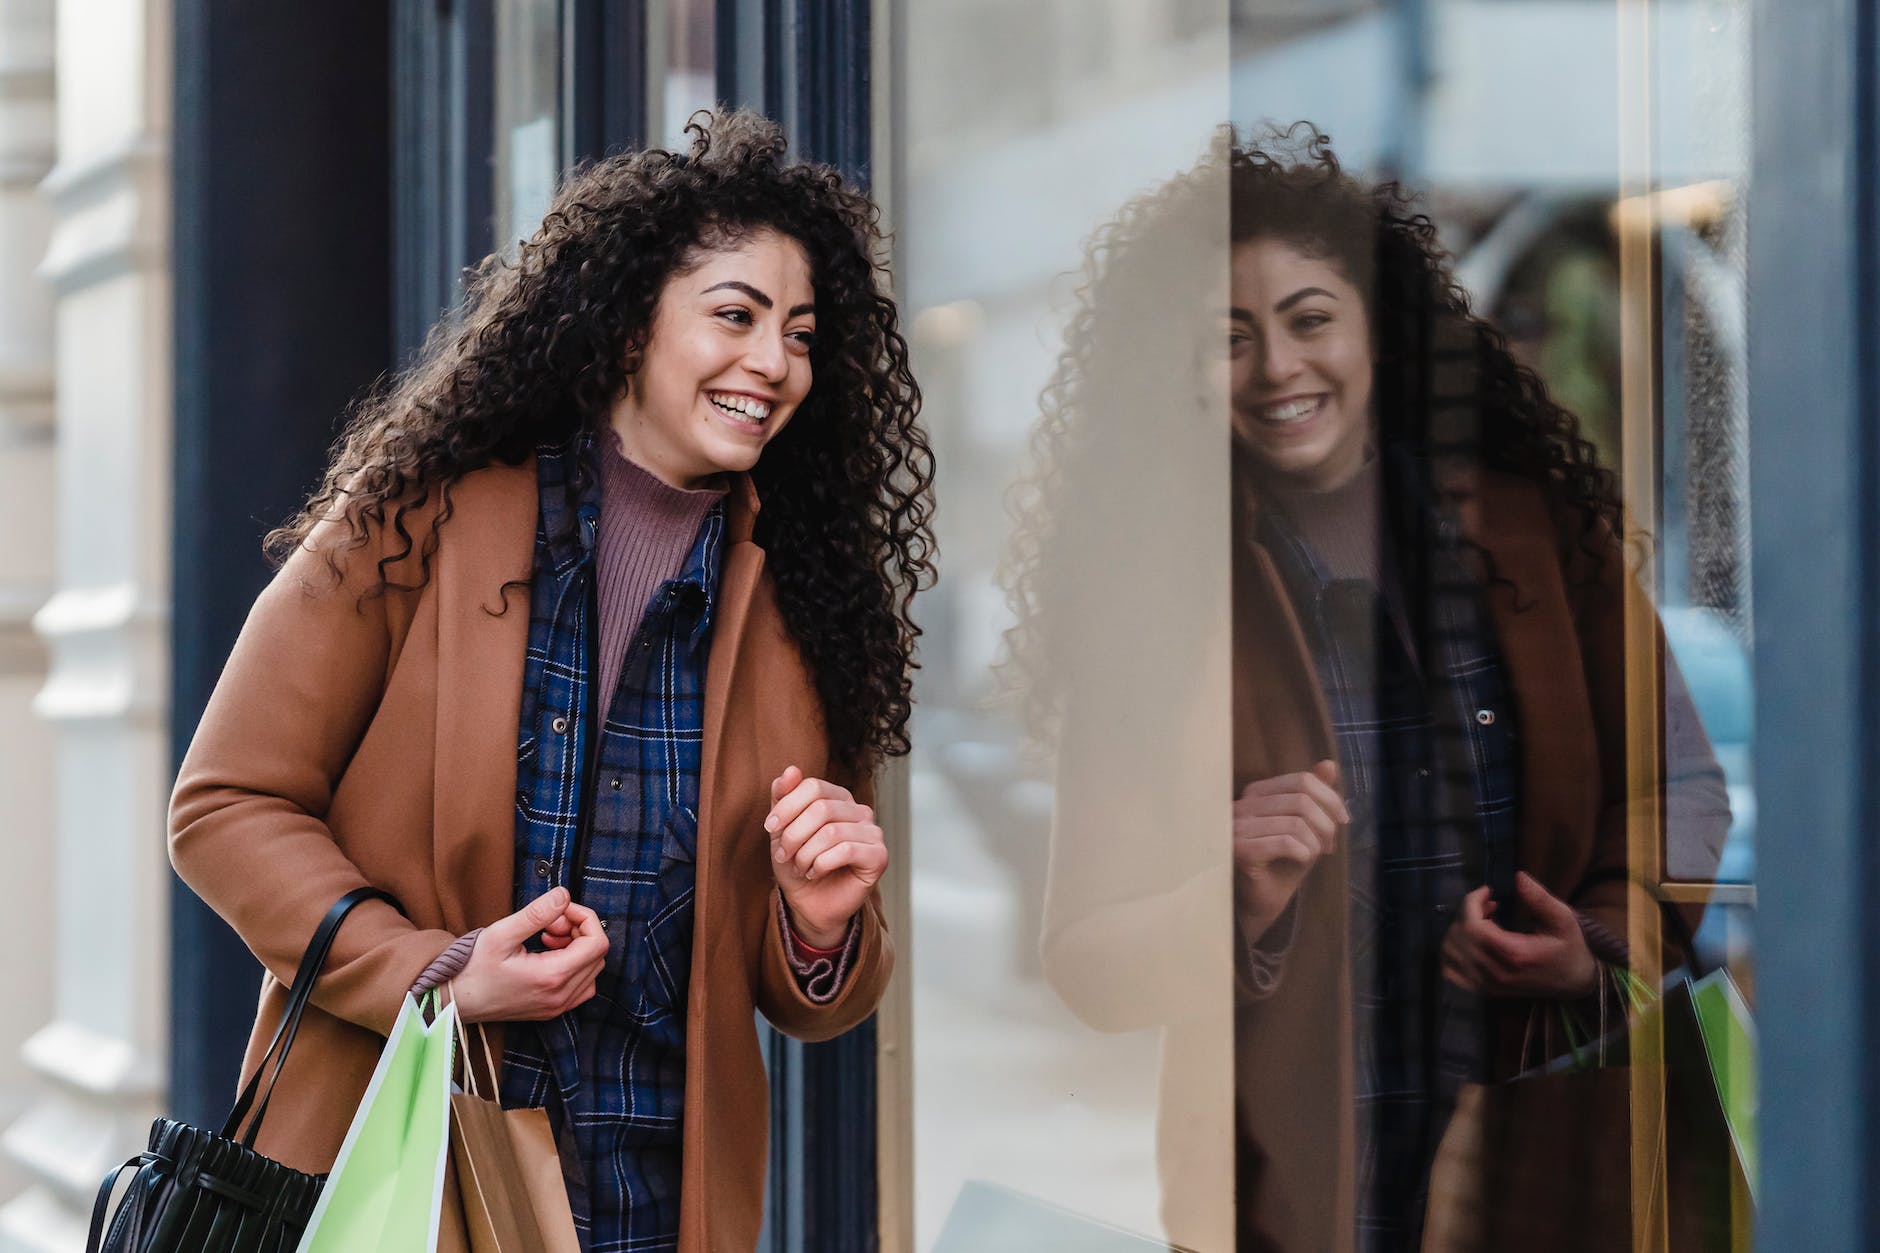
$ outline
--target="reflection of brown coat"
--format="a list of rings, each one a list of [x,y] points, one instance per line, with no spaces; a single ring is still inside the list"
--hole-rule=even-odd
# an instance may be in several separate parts
[[[1238,996],[1231,1029],[1167,974],[1180,965],[1203,971],[1226,1003],[1231,884],[1225,811],[1215,840],[1174,842],[1175,856],[1152,866],[1111,852],[1107,872],[1092,867],[1090,826],[1107,818],[1064,809],[1076,801],[1061,794],[1045,941],[1046,969],[1073,1009],[1108,1030],[1160,1021],[1168,1026],[1159,1131],[1167,1226],[1172,1239],[1211,1253],[1226,1246],[1222,1188],[1232,1191],[1231,1164],[1221,1163],[1220,1111],[1238,1095],[1240,1134],[1245,1145],[1240,1247],[1302,1253],[1350,1248],[1353,1205],[1352,1054],[1344,847],[1312,869],[1300,891],[1300,926],[1277,991],[1262,1001]],[[1627,796],[1625,603],[1648,615],[1612,545],[1604,555],[1588,551],[1577,515],[1554,512],[1537,486],[1488,472],[1455,503],[1464,537],[1485,552],[1495,574],[1483,591],[1522,728],[1518,863],[1552,892],[1623,937],[1629,908],[1657,909],[1627,871],[1628,807],[1658,791],[1655,784]],[[1308,768],[1336,754],[1323,693],[1300,627],[1269,552],[1244,533],[1236,538],[1232,575],[1232,796],[1252,781]],[[1129,936],[1164,936],[1138,946],[1154,966],[1131,978]],[[1527,1006],[1507,1007],[1501,1037],[1518,1039]],[[1223,1031],[1233,1036],[1231,1075],[1222,1066]]]
[[[335,898],[366,881],[393,892],[410,920],[375,902],[360,907],[343,927],[265,1122],[258,1149],[303,1171],[330,1166],[410,982],[458,934],[510,912],[514,855],[515,745],[529,618],[526,590],[538,510],[534,462],[479,471],[461,480],[424,588],[354,604],[374,573],[382,537],[341,557],[347,581],[335,587],[318,552],[298,551],[258,600],[199,726],[180,773],[171,809],[171,856],[184,879],[236,929],[269,969],[243,1074],[253,1068],[284,1004],[283,987],[319,917]],[[707,673],[693,972],[689,989],[681,1250],[750,1250],[760,1226],[769,1105],[752,1010],[801,1038],[822,1039],[855,1025],[875,1007],[893,963],[877,904],[867,907],[856,963],[834,1003],[815,1006],[800,993],[781,946],[764,819],[771,780],[792,762],[817,776],[829,759],[817,697],[804,661],[784,630],[751,528],[757,500],[745,478],[730,493],[726,546]],[[388,569],[397,582],[417,582],[415,560]],[[428,512],[406,519],[411,534],[424,535]],[[327,523],[312,542],[332,546],[337,527]]]

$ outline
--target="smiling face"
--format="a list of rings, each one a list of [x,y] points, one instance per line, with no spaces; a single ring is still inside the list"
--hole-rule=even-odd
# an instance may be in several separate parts
[[[1363,295],[1337,265],[1275,239],[1257,239],[1236,245],[1232,253],[1230,309],[1225,329],[1229,352],[1231,409],[1234,437],[1268,471],[1304,488],[1335,488],[1352,477],[1363,464],[1372,429],[1373,345]]]
[[[798,241],[768,229],[755,231],[725,246],[700,249],[690,266],[671,276],[663,287],[637,369],[609,415],[627,457],[673,486],[693,488],[717,473],[751,469],[767,443],[782,430],[811,389],[810,347],[815,333],[814,290],[808,258]]]

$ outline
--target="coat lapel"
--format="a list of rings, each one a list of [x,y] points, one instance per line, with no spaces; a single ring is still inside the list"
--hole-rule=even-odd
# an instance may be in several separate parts
[[[735,810],[735,797],[749,788],[748,771],[737,771],[728,748],[727,719],[735,689],[747,678],[739,674],[766,554],[751,538],[758,501],[748,475],[740,475],[727,496],[727,549],[720,575],[707,666],[703,714],[697,878],[700,888],[695,903],[695,932],[706,944],[726,930],[707,921],[712,902],[705,886],[713,882],[724,847],[727,809]],[[709,992],[696,978],[690,991],[694,999]],[[706,964],[695,963],[695,972]]]
[[[517,466],[495,466],[467,477],[454,486],[450,544],[440,547],[434,572],[437,598],[437,648],[434,795],[436,873],[445,927],[462,933],[510,913],[515,843],[516,740],[530,617],[530,581],[539,501],[533,456]]]
[[[1579,664],[1582,653],[1571,610],[1562,593],[1559,558],[1552,545],[1555,532],[1538,494],[1525,484],[1485,476],[1477,489],[1461,498],[1457,511],[1463,536],[1487,555],[1483,594],[1519,720],[1522,739],[1520,843],[1517,862],[1555,892],[1571,891],[1566,868],[1579,858],[1582,840],[1561,838],[1561,831],[1582,828],[1591,817],[1590,797],[1597,793],[1598,763],[1590,748],[1595,736]]]

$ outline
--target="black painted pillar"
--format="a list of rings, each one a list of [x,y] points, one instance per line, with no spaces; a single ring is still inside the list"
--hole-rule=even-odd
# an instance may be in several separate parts
[[[780,1039],[773,1049],[773,1107],[787,1102],[773,1123],[784,1123],[773,1147],[792,1154],[802,1212],[789,1215],[789,1196],[779,1196],[788,1253],[871,1253],[879,1247],[877,1139],[877,1031],[874,1017],[826,1044],[805,1044]],[[835,165],[854,184],[867,190],[873,181],[870,0],[799,0],[794,14],[793,83],[795,94],[791,150],[800,157]]]
[[[290,516],[314,484],[349,401],[391,365],[390,26],[386,5],[352,0],[309,5],[223,0],[177,0],[175,11],[175,489],[172,744],[179,761],[250,604],[270,574],[259,544],[265,531]],[[236,936],[178,882],[172,905],[172,1110],[189,1120],[218,1121],[227,1111],[254,1008],[260,969]]]

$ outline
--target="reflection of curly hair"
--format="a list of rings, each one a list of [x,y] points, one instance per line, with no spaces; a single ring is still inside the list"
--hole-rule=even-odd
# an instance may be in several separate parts
[[[1032,436],[1031,469],[1014,492],[1015,538],[1002,578],[1017,623],[1009,635],[1010,677],[1021,682],[1034,730],[1049,733],[1063,712],[1065,667],[1050,662],[1102,632],[1120,641],[1131,637],[1127,616],[1158,597],[1152,587],[1121,599],[1105,575],[1064,557],[1072,549],[1128,556],[1136,528],[1116,500],[1137,500],[1150,509],[1184,508],[1195,484],[1216,482],[1226,439],[1169,439],[1176,410],[1206,406],[1198,380],[1207,356],[1197,348],[1217,324],[1201,314],[1209,292],[1224,285],[1226,245],[1273,238],[1335,263],[1366,296],[1378,354],[1375,389],[1380,444],[1405,448],[1427,466],[1474,464],[1543,483],[1551,499],[1581,516],[1589,549],[1607,551],[1601,537],[1623,534],[1618,486],[1571,414],[1550,399],[1537,375],[1513,359],[1500,332],[1472,312],[1429,219],[1397,182],[1367,185],[1344,173],[1326,136],[1302,122],[1249,143],[1223,127],[1209,160],[1128,205],[1088,241],[1076,306]],[[1181,578],[1181,553],[1139,555],[1148,580]]]
[[[1368,186],[1344,174],[1326,135],[1301,122],[1260,145],[1235,146],[1231,177],[1232,240],[1276,239],[1335,263],[1366,296],[1379,356],[1375,384],[1380,444],[1402,446],[1424,457],[1456,456],[1539,482],[1592,523],[1602,519],[1613,535],[1622,534],[1621,503],[1614,474],[1598,464],[1594,446],[1582,436],[1579,418],[1551,400],[1538,376],[1513,358],[1500,331],[1472,312],[1468,295],[1457,284],[1431,218],[1415,209],[1414,197],[1395,181]]]
[[[513,262],[487,258],[470,283],[462,321],[438,326],[414,366],[362,403],[335,447],[325,478],[302,512],[266,538],[270,554],[281,561],[336,509],[350,529],[349,546],[363,546],[372,527],[396,534],[403,548],[379,561],[381,594],[392,563],[417,551],[424,582],[456,480],[491,463],[519,464],[541,445],[600,430],[629,376],[631,350],[645,340],[665,281],[694,264],[697,251],[769,228],[798,241],[807,253],[815,288],[818,331],[810,352],[814,383],[793,421],[772,441],[752,473],[763,503],[755,538],[766,550],[782,616],[815,675],[836,759],[859,769],[906,750],[916,627],[907,613],[909,598],[933,577],[932,453],[917,418],[920,400],[893,303],[877,280],[878,213],[872,203],[827,165],[784,163],[785,139],[774,122],[737,110],[692,121],[690,153],[646,150],[586,165],[564,181],[538,230]],[[414,541],[402,517],[438,492],[436,525]]]

